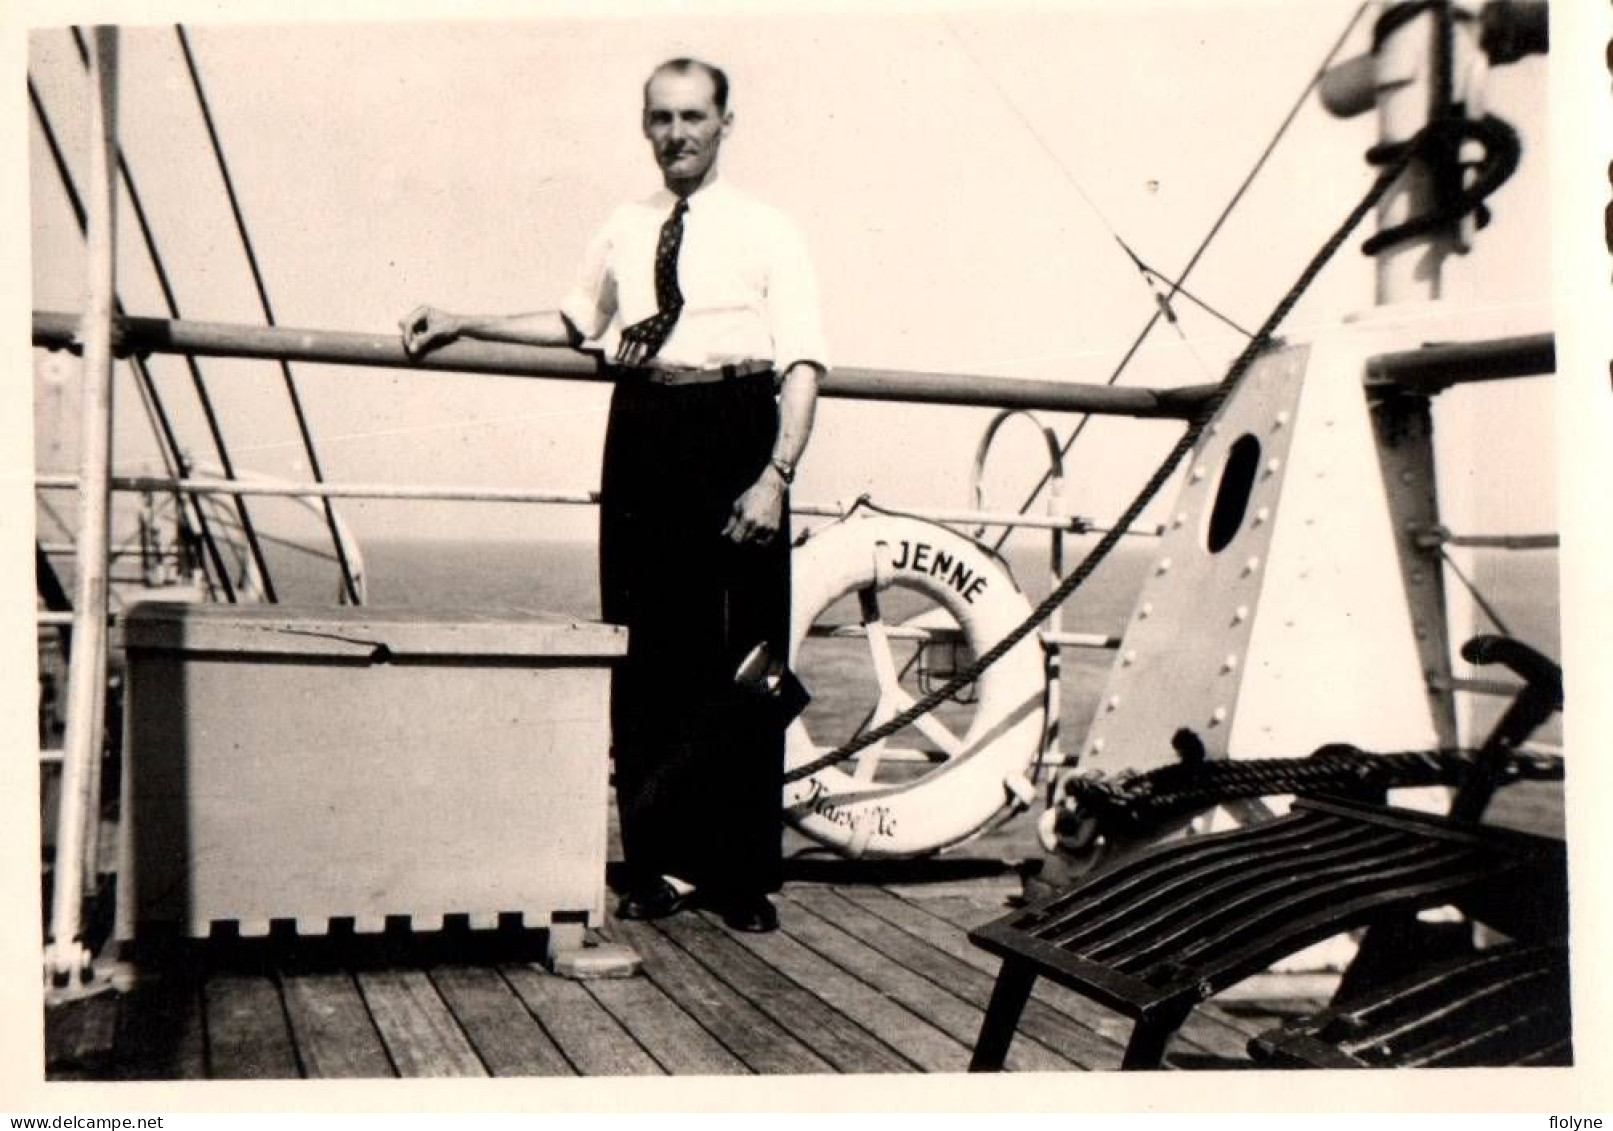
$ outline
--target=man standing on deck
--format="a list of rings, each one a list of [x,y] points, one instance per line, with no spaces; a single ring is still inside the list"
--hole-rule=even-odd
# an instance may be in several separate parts
[[[783,733],[767,704],[735,683],[736,667],[760,643],[781,659],[787,654],[790,614],[788,488],[811,431],[819,379],[827,367],[814,274],[803,241],[790,221],[721,180],[716,159],[733,123],[725,73],[699,60],[674,59],[656,68],[644,87],[643,130],[664,178],[664,190],[617,209],[588,247],[577,281],[558,310],[502,317],[461,316],[422,306],[402,321],[405,348],[414,355],[458,337],[549,346],[597,344],[615,379],[602,469],[599,548],[603,618],[629,628],[629,651],[612,684],[613,756],[629,887],[616,912],[625,919],[660,918],[700,900],[738,930],[772,931],[779,921],[767,894],[780,887]]]

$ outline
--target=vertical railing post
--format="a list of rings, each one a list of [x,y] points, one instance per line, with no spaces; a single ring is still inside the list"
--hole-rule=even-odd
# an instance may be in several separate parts
[[[78,334],[83,348],[82,413],[73,647],[68,676],[68,713],[63,760],[62,792],[49,943],[45,954],[46,978],[58,983],[87,973],[90,957],[83,940],[83,900],[87,877],[94,879],[99,772],[104,733],[107,662],[108,564],[112,422],[112,324],[115,288],[117,29],[97,26],[93,35],[90,174],[87,187],[88,261],[87,305]]]

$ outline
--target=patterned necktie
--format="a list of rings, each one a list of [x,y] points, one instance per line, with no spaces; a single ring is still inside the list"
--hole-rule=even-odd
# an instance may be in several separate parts
[[[687,199],[680,197],[672,212],[661,228],[655,255],[654,280],[658,309],[657,313],[625,329],[622,333],[616,361],[624,365],[644,365],[653,359],[670,334],[679,317],[684,301],[678,283],[678,257],[683,235],[683,218],[688,209]]]

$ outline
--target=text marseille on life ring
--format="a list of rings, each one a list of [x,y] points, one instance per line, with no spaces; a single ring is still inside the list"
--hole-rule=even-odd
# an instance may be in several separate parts
[[[1030,633],[979,678],[973,718],[957,752],[917,780],[896,784],[861,781],[834,765],[786,786],[784,801],[788,819],[807,836],[846,855],[878,858],[924,854],[966,839],[1027,792],[1026,771],[1037,754],[1044,733],[1046,685],[1042,650],[1035,633]],[[991,648],[1029,615],[1031,608],[998,557],[979,544],[939,524],[904,516],[859,512],[816,532],[794,552],[791,660],[794,665],[813,622],[833,603],[862,589],[898,586],[917,590],[943,607],[960,626],[974,656]],[[814,742],[804,719],[796,719],[787,735],[787,767],[802,766],[831,749]]]

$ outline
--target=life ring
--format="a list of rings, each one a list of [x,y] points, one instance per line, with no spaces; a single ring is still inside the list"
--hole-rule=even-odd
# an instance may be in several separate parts
[[[1025,773],[1038,752],[1044,733],[1046,687],[1041,646],[1032,632],[979,677],[972,718],[965,734],[956,736],[933,713],[913,724],[945,758],[916,778],[892,783],[875,777],[886,748],[875,743],[850,770],[832,765],[786,787],[784,801],[787,818],[807,836],[848,856],[877,858],[922,855],[965,840],[1010,806],[1027,804],[1035,793]],[[1030,607],[999,558],[979,544],[935,523],[904,516],[860,511],[813,534],[793,555],[791,663],[812,688],[811,662],[803,671],[801,650],[815,621],[835,602],[856,593],[865,604],[864,626],[880,696],[868,725],[879,724],[909,706],[915,697],[901,688],[885,625],[877,613],[878,593],[894,586],[916,591],[943,608],[962,633],[974,656],[992,647],[1030,614]],[[787,734],[786,766],[802,766],[833,748],[813,741],[811,712],[792,723]],[[933,617],[918,617],[906,623],[934,625]]]

